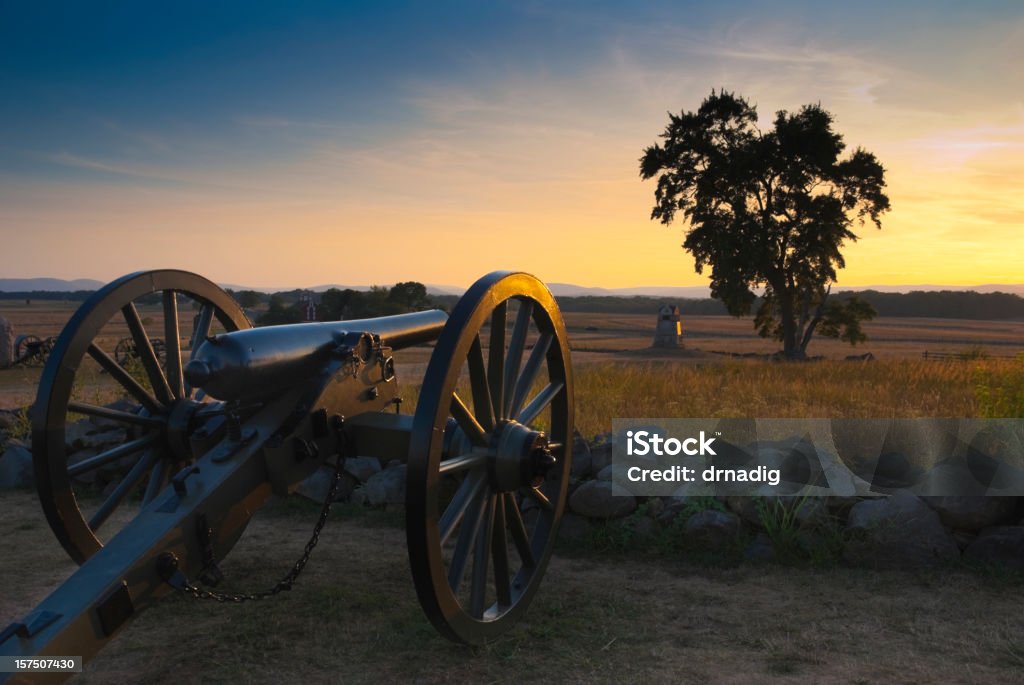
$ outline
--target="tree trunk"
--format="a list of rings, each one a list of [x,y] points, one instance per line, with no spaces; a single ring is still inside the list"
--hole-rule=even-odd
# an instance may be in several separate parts
[[[776,293],[779,303],[783,340],[783,352],[785,357],[789,359],[801,359],[805,358],[804,349],[798,337],[798,328],[795,316],[794,305],[791,291],[783,290]]]

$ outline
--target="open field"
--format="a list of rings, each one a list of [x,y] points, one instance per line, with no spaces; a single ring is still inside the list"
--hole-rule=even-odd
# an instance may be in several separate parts
[[[308,568],[292,592],[258,603],[223,605],[172,596],[134,621],[88,666],[79,683],[144,682],[149,683],[410,682],[421,683],[630,682],[801,683],[808,682],[1005,683],[1017,681],[1024,666],[1020,581],[950,570],[916,574],[839,569],[813,570],[771,566],[705,567],[683,559],[604,557],[571,548],[557,552],[538,595],[524,621],[495,643],[476,649],[452,645],[435,633],[420,611],[409,575],[402,530],[386,515],[347,516],[334,513]],[[21,550],[0,560],[0,584],[15,591],[0,594],[0,624],[20,616],[74,568],[53,539],[29,493],[0,494],[0,521],[11,549]],[[269,586],[296,558],[316,516],[312,506],[281,500],[260,512],[224,565],[228,587],[250,589]]]
[[[565,315],[575,366],[582,372],[589,364],[613,362],[637,363],[646,368],[717,365],[728,362],[732,355],[768,355],[778,349],[778,343],[757,337],[749,320],[723,316],[688,317],[683,321],[687,349],[681,352],[657,352],[649,350],[654,328],[654,316],[569,313]],[[924,351],[969,353],[1002,358],[1024,353],[1024,321],[979,321],[915,318],[882,318],[866,324],[869,341],[855,348],[831,339],[817,338],[809,349],[811,354],[842,361],[847,355],[870,352],[879,360],[920,360]],[[78,303],[37,301],[27,306],[21,301],[0,302],[0,315],[9,318],[17,333],[30,333],[43,337],[58,335]],[[0,371],[0,408],[24,407],[33,401],[41,370],[21,366]],[[402,351],[396,355],[400,380],[407,385],[417,385],[433,348],[428,345]],[[163,314],[158,304],[138,307],[150,337],[163,337]],[[128,332],[124,322],[117,317],[103,330],[99,344],[110,352]],[[186,340],[191,333],[193,312],[183,305],[179,313],[182,339]],[[809,383],[815,374],[792,366],[784,373],[776,373],[771,382],[776,383],[779,378],[807,377]],[[96,376],[82,390],[103,395],[105,383]],[[734,404],[747,393],[722,397]],[[947,408],[949,416],[960,410],[959,404]],[[929,408],[910,415],[928,415]],[[889,403],[878,406],[888,414]],[[798,415],[795,408],[782,415]],[[926,373],[914,367],[913,374]],[[957,383],[959,378],[946,378]]]

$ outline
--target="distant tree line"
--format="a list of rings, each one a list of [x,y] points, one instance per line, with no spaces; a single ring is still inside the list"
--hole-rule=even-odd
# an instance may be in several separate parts
[[[428,309],[434,306],[423,284],[411,281],[398,283],[391,287],[374,286],[368,291],[332,288],[320,293],[316,307],[316,318],[321,321],[332,321],[378,317]],[[307,319],[303,299],[309,295],[308,291],[297,290],[267,294],[249,290],[234,292],[228,290],[244,309],[252,309],[267,303],[267,309],[258,318],[258,325],[275,325],[300,322]]]
[[[885,293],[872,290],[833,293],[832,297],[844,301],[857,297],[871,304],[881,317],[925,317],[982,320],[1024,319],[1024,298],[1015,294],[1003,293],[979,293],[972,291],[915,291],[908,293]],[[428,297],[424,285],[414,282],[404,282],[391,287],[375,287],[369,291],[331,289],[319,294],[318,319],[323,320],[365,318],[425,309],[434,307],[450,310],[459,298],[453,295],[437,295]],[[637,296],[629,297],[595,296],[557,297],[560,308],[567,312],[653,314],[662,304],[677,304],[683,315],[725,315],[727,311],[722,301],[711,299],[691,299]],[[302,321],[302,315],[296,305],[307,291],[293,290],[270,294],[249,290],[229,291],[243,308],[254,309],[266,305],[277,313],[272,318],[279,317],[291,321]],[[76,291],[0,291],[0,300],[83,301],[95,291],[80,290]],[[150,297],[153,305],[159,302],[159,295]]]

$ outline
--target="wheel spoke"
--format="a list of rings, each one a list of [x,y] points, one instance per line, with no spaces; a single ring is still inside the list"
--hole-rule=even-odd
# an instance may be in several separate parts
[[[156,497],[165,484],[168,472],[168,466],[169,462],[165,459],[161,459],[156,464],[151,471],[150,475],[143,498],[143,505],[148,504],[152,499]]]
[[[469,520],[464,520],[459,533],[449,570],[448,581],[453,593],[458,593],[473,544],[484,517],[489,500],[487,488],[483,488],[473,500],[472,505],[467,512],[467,516],[473,517]]]
[[[505,503],[508,495],[499,493],[494,510],[494,519],[492,549],[494,568],[495,585],[498,608],[512,606],[509,572],[508,553],[506,534]]]
[[[209,335],[212,323],[214,312],[214,306],[208,303],[202,303],[199,314],[195,317],[193,329],[189,344],[189,360],[194,359],[197,353],[198,348]],[[193,393],[193,389],[187,381],[183,381],[184,389],[184,396],[191,398]]]
[[[166,423],[161,419],[139,415],[85,403],[72,401],[68,403],[68,411],[130,424],[161,429]]]
[[[135,349],[141,361],[155,393],[158,399],[165,404],[171,403],[173,399],[170,387],[155,352],[151,341],[146,332],[137,310],[133,302],[129,302],[121,309],[133,340]]]
[[[537,487],[529,487],[525,489],[525,494],[533,499],[544,509],[548,511],[554,511],[554,506],[548,497]]]
[[[521,560],[524,568],[532,568],[536,565],[529,538],[520,510],[514,496],[508,495],[506,499],[506,507],[509,529]]]
[[[439,474],[451,473],[472,468],[484,464],[487,458],[486,454],[474,454],[470,453],[451,458],[440,462],[439,469]]]
[[[505,362],[503,387],[504,391],[502,409],[502,416],[513,416],[511,409],[516,380],[521,364],[534,303],[530,300],[520,301],[519,307],[509,343],[508,352]]]
[[[487,446],[488,443],[487,434],[462,400],[457,393],[453,393],[450,410],[452,415],[460,427],[474,445],[483,446]]]
[[[524,409],[520,411],[516,421],[528,425],[532,423],[537,417],[564,388],[564,383],[558,382],[556,383],[549,383]]]
[[[493,532],[495,508],[497,496],[493,495],[487,499],[483,525],[479,529],[474,549],[474,562],[472,572],[470,599],[470,615],[480,620],[483,616],[487,586],[489,564]]]
[[[88,354],[112,377],[137,400],[152,413],[161,413],[164,407],[142,386],[108,355],[94,343],[89,343]]]
[[[190,360],[195,358],[199,346],[209,335],[212,323],[214,312],[214,306],[208,303],[203,303],[196,319],[195,325],[190,340],[190,352],[189,356]]]
[[[485,430],[490,431],[495,427],[495,416],[479,334],[476,335],[470,348],[467,359],[473,401],[475,413]]]
[[[176,292],[171,290],[164,290],[163,295],[163,300],[166,360],[167,374],[172,393],[175,398],[181,398],[185,396],[180,344],[180,333],[178,317],[178,310]]]
[[[470,504],[474,502],[486,485],[486,473],[481,469],[470,474],[463,480],[441,518],[438,525],[440,541],[440,547],[444,546],[454,530],[461,520]]]
[[[491,330],[488,354],[488,379],[492,402],[497,419],[506,418],[499,415],[503,406],[503,393],[505,342],[505,331],[507,311],[507,303],[503,302],[494,309],[491,319]]]
[[[89,522],[89,527],[95,532],[109,517],[126,496],[139,482],[150,468],[158,457],[155,451],[150,451],[145,454],[143,458],[138,461],[118,484],[108,498],[93,515]]]
[[[91,470],[95,469],[141,450],[156,442],[159,434],[153,433],[128,442],[69,466],[67,470],[69,476],[74,477]]]
[[[538,338],[524,367],[515,388],[514,397],[508,412],[508,416],[517,416],[526,400],[527,395],[531,390],[547,354],[553,339],[552,333],[545,333]]]

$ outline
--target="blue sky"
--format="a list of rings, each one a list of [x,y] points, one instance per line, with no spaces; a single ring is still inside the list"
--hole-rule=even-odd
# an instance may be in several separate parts
[[[639,182],[635,160],[665,126],[667,110],[693,109],[716,86],[735,90],[758,104],[762,115],[820,100],[850,143],[876,152],[887,167],[894,209],[881,232],[862,230],[863,240],[850,248],[842,284],[1016,281],[1024,238],[1020,184],[1024,135],[1024,6],[1019,3],[526,3],[291,3],[3,5],[0,16],[0,232],[23,259],[5,264],[3,276],[111,277],[140,268],[175,266],[199,271],[217,280],[265,285],[415,280],[463,285],[492,268],[524,268],[548,280],[596,285],[701,284],[680,244],[682,231],[648,221],[654,187]],[[347,257],[381,241],[389,245],[387,264]]]

